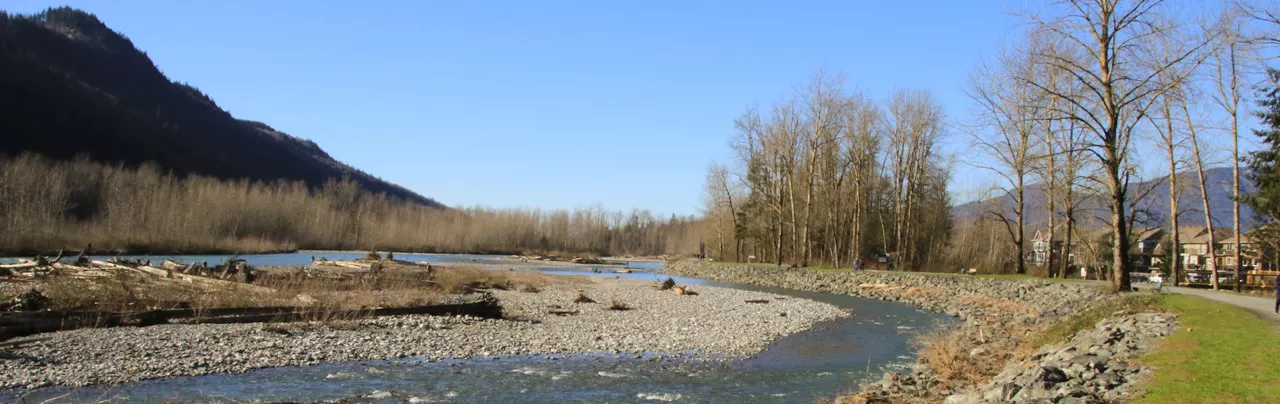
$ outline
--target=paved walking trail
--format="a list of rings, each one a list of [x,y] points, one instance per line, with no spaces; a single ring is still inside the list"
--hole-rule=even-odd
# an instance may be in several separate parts
[[[1275,302],[1274,298],[1251,296],[1237,294],[1229,292],[1215,291],[1207,289],[1202,289],[1165,286],[1163,290],[1169,293],[1174,293],[1197,296],[1241,307],[1258,315],[1265,319],[1280,322],[1280,316],[1274,312]]]

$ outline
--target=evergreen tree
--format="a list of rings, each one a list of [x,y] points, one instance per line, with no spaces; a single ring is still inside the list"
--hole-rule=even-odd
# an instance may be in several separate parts
[[[1269,85],[1260,89],[1258,103],[1263,109],[1254,113],[1262,120],[1262,127],[1253,131],[1266,147],[1251,154],[1247,162],[1252,170],[1250,176],[1257,186],[1255,194],[1242,196],[1245,202],[1252,206],[1255,211],[1266,215],[1270,221],[1280,220],[1280,172],[1277,167],[1277,163],[1280,158],[1280,84],[1280,70],[1268,69]]]

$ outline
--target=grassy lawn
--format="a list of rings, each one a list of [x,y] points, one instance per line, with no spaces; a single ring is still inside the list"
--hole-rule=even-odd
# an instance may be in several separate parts
[[[1273,322],[1262,319],[1240,308],[1192,296],[1178,295],[1166,295],[1161,302],[1162,307],[1179,314],[1180,328],[1174,334],[1163,340],[1157,349],[1143,358],[1143,362],[1158,368],[1146,384],[1146,395],[1137,401],[1141,403],[1280,403],[1280,342],[1280,333]]]

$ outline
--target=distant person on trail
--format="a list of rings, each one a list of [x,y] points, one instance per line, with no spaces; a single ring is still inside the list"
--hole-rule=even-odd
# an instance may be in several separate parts
[[[1275,279],[1276,289],[1276,297],[1275,312],[1280,315],[1280,274],[1277,274]]]

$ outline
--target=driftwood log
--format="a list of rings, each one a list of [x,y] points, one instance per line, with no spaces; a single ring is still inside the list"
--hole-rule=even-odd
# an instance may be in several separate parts
[[[218,279],[178,273],[168,270],[147,266],[141,266],[132,269],[152,275],[182,280],[203,286],[215,287],[239,288],[258,293],[272,293],[276,290],[270,288],[244,283],[234,282]]]
[[[101,277],[106,277],[111,276],[110,272],[100,269],[77,265],[57,263],[59,264],[53,264],[52,267],[61,271],[65,274],[74,277],[82,278]]]
[[[496,299],[487,296],[475,302],[398,308],[380,308],[357,310],[332,310],[296,307],[228,308],[218,309],[172,309],[135,312],[114,312],[67,310],[59,311],[0,313],[0,341],[41,333],[91,327],[144,326],[164,324],[181,319],[189,323],[217,324],[296,321],[317,318],[350,318],[404,315],[466,315],[485,318],[502,318],[502,309]]]
[[[371,268],[372,263],[368,262],[339,261],[331,260],[321,260],[319,261],[314,261],[312,266],[334,266],[343,268],[367,270]]]
[[[59,250],[55,258],[51,261],[41,256],[36,256],[34,260],[21,260],[21,262],[14,264],[6,264],[0,265],[0,269],[19,270],[32,269],[40,267],[51,267],[61,261],[63,257],[63,250]]]
[[[4,264],[0,265],[0,269],[18,270],[33,269],[39,266],[36,262],[32,261],[26,261],[13,264]]]

